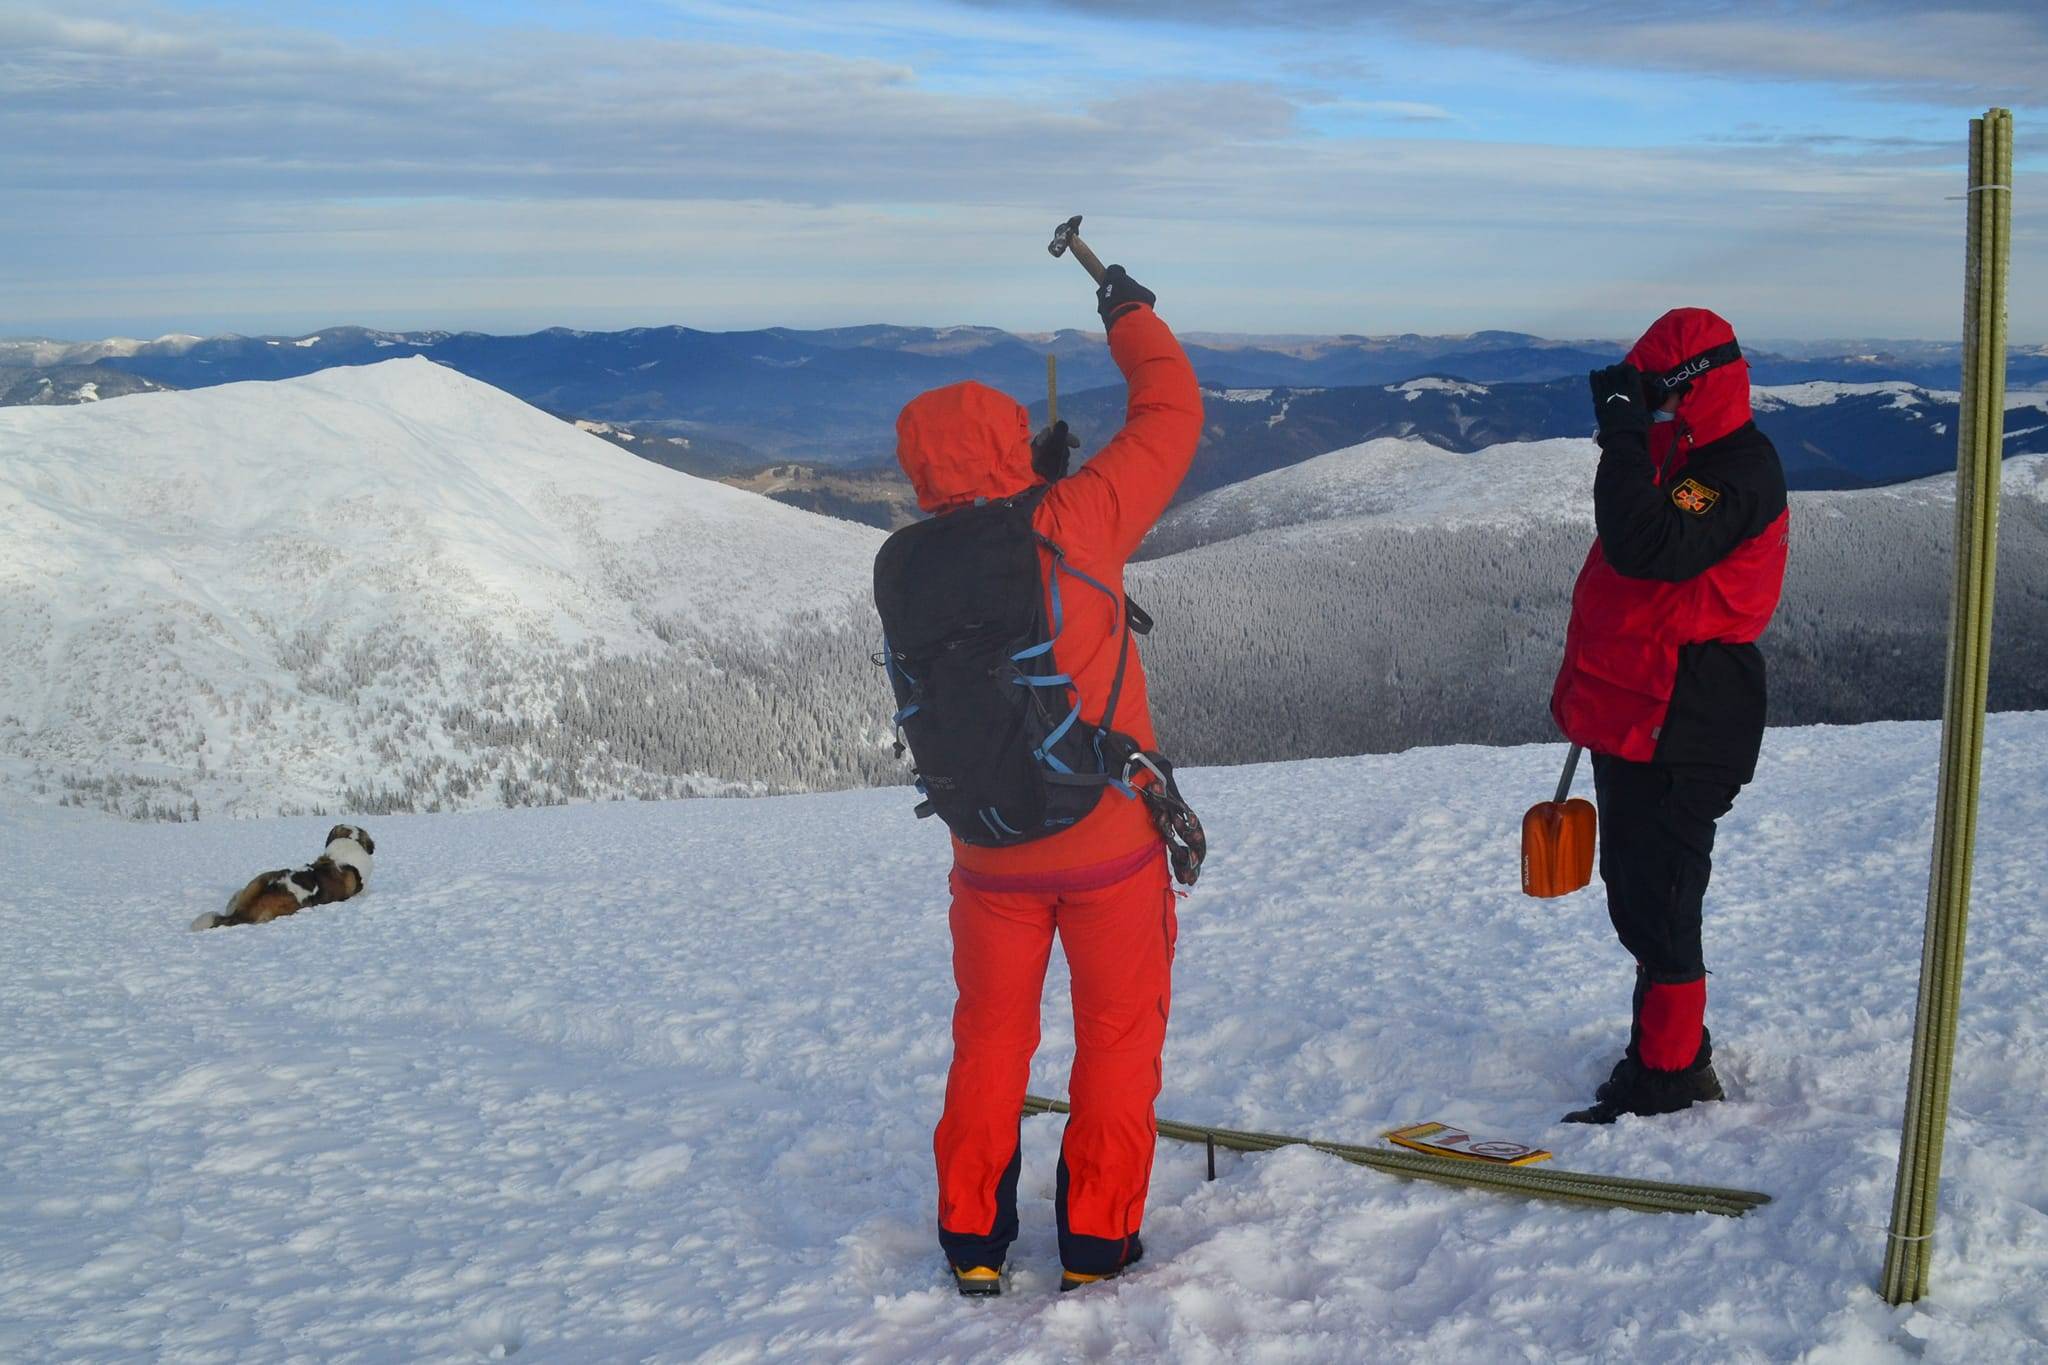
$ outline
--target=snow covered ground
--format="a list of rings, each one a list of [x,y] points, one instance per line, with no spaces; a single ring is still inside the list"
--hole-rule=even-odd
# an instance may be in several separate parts
[[[52,806],[0,805],[0,1359],[13,1360],[764,1360],[2040,1360],[2048,1350],[2048,1036],[2043,1017],[2047,714],[1991,720],[1968,981],[1933,1297],[1917,1309],[1888,1309],[1876,1296],[1909,1044],[1937,741],[1930,724],[1772,732],[1761,777],[1727,821],[1708,928],[1713,1020],[1733,1103],[1597,1131],[1554,1124],[1601,1077],[1622,1040],[1629,975],[1594,892],[1538,904],[1514,889],[1518,815],[1553,784],[1559,749],[1457,749],[1190,773],[1218,852],[1183,916],[1163,1115],[1356,1140],[1432,1115],[1552,1145],[1566,1167],[1761,1187],[1778,1201],[1741,1221],[1579,1210],[1403,1182],[1303,1150],[1223,1160],[1211,1185],[1196,1149],[1161,1146],[1142,1267],[1120,1283],[1060,1298],[1050,1203],[1059,1119],[1028,1120],[1013,1296],[963,1304],[940,1278],[929,1149],[949,1046],[942,832],[912,819],[904,791],[377,818],[374,884],[364,899],[257,928],[186,932],[249,874],[316,853],[324,819],[139,825]],[[1072,1043],[1057,966],[1034,1089],[1061,1095]]]

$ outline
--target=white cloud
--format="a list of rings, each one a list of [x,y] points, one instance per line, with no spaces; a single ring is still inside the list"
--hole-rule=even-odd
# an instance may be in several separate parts
[[[1681,7],[1594,0],[1464,0],[1455,9],[1396,0],[1181,0],[1169,10],[1145,0],[1049,0],[1070,10],[1165,22],[1306,33],[1313,42],[1372,29],[1401,32],[1423,42],[1519,53],[1578,67],[1604,65],[1846,85],[1894,99],[1970,103],[2048,104],[2048,9],[2035,0],[1982,0],[1967,7],[1902,0],[1861,0],[1856,4],[1816,4],[1806,0],[1694,0]],[[1047,0],[964,0],[989,11],[1038,7]]]
[[[1340,101],[1334,107],[1406,122],[1426,123],[1451,121],[1454,117],[1451,112],[1436,104],[1408,101],[1377,100],[1373,101]]]
[[[1953,171],[1919,156],[1847,157],[1807,143],[1617,150],[1395,137],[1303,136],[1297,104],[1269,85],[1160,80],[1084,106],[930,89],[914,65],[728,45],[493,31],[458,49],[375,44],[126,5],[91,24],[20,4],[0,17],[0,316],[57,331],[71,318],[199,328],[260,316],[289,331],[345,320],[392,325],[985,321],[1027,327],[1089,324],[1080,272],[1043,254],[1052,222],[1083,210],[1097,246],[1161,289],[1184,325],[1209,330],[1428,330],[1500,325],[1575,334],[1628,333],[1653,291],[1681,289],[1750,306],[1752,332],[1952,331],[1957,228]],[[2015,334],[2048,335],[2038,302],[2018,301]],[[1434,116],[1436,107],[1359,100],[1385,118]],[[2043,243],[2023,230],[2016,253],[2038,261]]]

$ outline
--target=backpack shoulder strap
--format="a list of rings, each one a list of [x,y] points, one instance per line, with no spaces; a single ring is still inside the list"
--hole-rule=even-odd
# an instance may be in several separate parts
[[[1040,534],[1038,540],[1052,554],[1053,596],[1057,604],[1057,576],[1064,573],[1077,579],[1100,592],[1111,600],[1117,624],[1118,642],[1118,658],[1105,708],[1095,728],[1106,735],[1115,733],[1112,729],[1127,673],[1132,634],[1139,621],[1132,614],[1134,609],[1143,620],[1142,630],[1150,631],[1151,619],[1126,596],[1118,593],[1094,577],[1069,564],[1059,546]],[[1120,780],[1112,775],[1107,781],[1121,786]]]

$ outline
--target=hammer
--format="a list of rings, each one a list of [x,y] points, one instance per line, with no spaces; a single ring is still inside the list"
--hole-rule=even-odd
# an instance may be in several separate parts
[[[1083,216],[1078,214],[1055,228],[1047,250],[1054,258],[1063,255],[1071,248],[1074,257],[1098,284],[1102,282],[1106,271],[1099,259],[1080,237],[1078,231]]]

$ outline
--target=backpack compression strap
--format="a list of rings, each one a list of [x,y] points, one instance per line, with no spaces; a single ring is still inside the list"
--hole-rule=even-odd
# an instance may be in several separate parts
[[[1112,728],[1126,675],[1133,633],[1146,634],[1153,628],[1152,618],[1126,595],[1117,594],[1099,581],[1068,564],[1058,546],[1041,535],[1040,540],[1053,556],[1052,596],[1055,616],[1054,637],[1059,633],[1060,610],[1057,577],[1064,570],[1117,602],[1120,609],[1119,656],[1101,723],[1096,726],[1095,751],[1104,771],[1094,774],[1073,774],[1048,753],[1039,753],[1051,770],[1044,775],[1046,782],[1075,786],[1110,785],[1126,797],[1143,797],[1167,846],[1174,879],[1187,887],[1195,885],[1206,853],[1206,837],[1200,820],[1179,790],[1172,763],[1159,753],[1142,749],[1132,738]],[[1074,708],[1046,742],[1048,748],[1078,719],[1080,704],[1077,692]],[[1155,781],[1141,787],[1132,779],[1142,772],[1149,772]],[[1115,752],[1114,760],[1102,750],[1106,739]],[[1051,649],[1051,639],[1041,649]]]
[[[1103,771],[1092,774],[1075,773],[1048,751],[1080,718],[1081,699],[1076,688],[1073,707],[1034,755],[1048,765],[1047,781],[1063,785],[1082,786],[1100,785],[1113,786],[1127,799],[1138,794],[1128,779],[1127,764],[1117,763],[1115,772],[1101,745],[1105,736],[1119,736],[1111,728],[1121,696],[1128,665],[1133,622],[1130,600],[1069,563],[1058,545],[1042,535],[1036,537],[1052,556],[1050,588],[1054,617],[1052,637],[1029,653],[1048,651],[1062,629],[1062,610],[1058,579],[1063,572],[1098,590],[1115,603],[1119,625],[1119,654],[1106,707],[1096,728],[1095,753]],[[1028,680],[1034,685],[1073,685],[1069,674],[1058,674],[1048,678]],[[1145,631],[1150,629],[1151,620],[1139,609]],[[1135,748],[1126,738],[1125,745]]]

